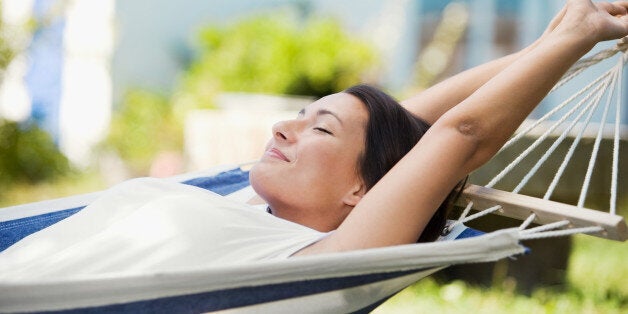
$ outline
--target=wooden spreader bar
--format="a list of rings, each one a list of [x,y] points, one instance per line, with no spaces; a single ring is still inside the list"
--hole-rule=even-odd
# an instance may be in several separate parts
[[[589,234],[595,236],[625,242],[628,238],[628,230],[625,219],[621,216],[586,208],[582,208],[571,205],[518,194],[470,184],[465,189],[457,204],[464,207],[471,200],[475,210],[481,210],[498,205],[502,207],[496,214],[520,220],[524,220],[534,213],[536,217],[533,223],[544,224],[567,220],[571,223],[565,229],[598,226],[602,227],[604,231]]]

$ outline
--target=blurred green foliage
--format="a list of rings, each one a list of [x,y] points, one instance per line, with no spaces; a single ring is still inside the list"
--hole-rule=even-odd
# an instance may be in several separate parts
[[[33,123],[19,123],[0,119],[0,186],[5,187],[10,184],[26,182],[27,183],[36,183],[56,177],[69,171],[70,167],[67,158],[59,152],[52,139],[49,134],[42,130]]]
[[[0,68],[3,72],[7,68],[10,63],[16,55],[16,52],[12,45],[11,38],[7,36],[10,32],[7,31],[7,27],[0,19]],[[2,15],[2,1],[0,1],[0,18]]]
[[[14,50],[12,49],[4,36],[0,36],[0,69],[6,69],[15,56],[16,54]],[[0,24],[0,33],[4,32],[3,28],[6,28]]]
[[[213,107],[215,96],[224,91],[320,96],[336,92],[358,83],[373,70],[376,63],[376,53],[368,44],[349,36],[334,19],[313,19],[301,24],[285,15],[276,14],[248,18],[233,25],[224,27],[208,26],[201,29],[198,34],[200,50],[197,57],[183,74],[181,82],[172,95],[160,95],[146,90],[133,90],[127,93],[113,117],[109,134],[103,146],[112,150],[125,161],[134,175],[145,175],[152,159],[161,150],[180,150],[182,146],[182,126],[184,117],[190,109]]]
[[[53,179],[67,173],[71,170],[69,161],[58,149],[50,135],[38,127],[34,121],[16,122],[0,118],[0,194],[10,187],[20,184],[31,184]],[[32,20],[23,25],[8,26],[0,19],[0,83],[4,77],[4,72],[21,50],[25,49],[34,28],[34,21]],[[0,18],[2,8],[0,4]]]
[[[166,96],[143,90],[134,90],[127,92],[120,107],[114,112],[110,128],[110,132],[105,140],[104,148],[112,150],[126,162],[133,175],[145,175],[148,171],[151,161],[157,152],[169,150],[181,150],[183,138],[181,122],[174,118],[169,100]]]
[[[191,107],[211,107],[215,95],[221,91],[229,91],[297,95],[307,95],[319,97],[336,92],[363,81],[365,76],[374,69],[377,60],[375,50],[366,43],[347,34],[338,22],[332,19],[313,18],[300,24],[286,15],[277,14],[253,17],[225,27],[209,26],[201,29],[198,37],[200,48],[199,56],[191,65],[189,70],[184,74],[181,89],[182,97],[191,102]]]

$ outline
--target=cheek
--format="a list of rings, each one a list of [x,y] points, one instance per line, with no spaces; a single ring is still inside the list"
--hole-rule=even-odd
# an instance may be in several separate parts
[[[317,165],[313,170],[320,176],[325,176],[339,178],[345,178],[345,180],[353,179],[353,177],[356,173],[358,158],[358,153],[348,147],[343,147],[327,150],[319,150],[316,157],[317,161],[311,163]]]
[[[344,164],[344,159],[347,159],[346,153],[341,145],[325,143],[322,144],[318,143],[314,143],[311,145],[303,145],[302,149],[299,153],[299,159],[302,159],[303,164],[316,169],[336,168],[337,164]]]

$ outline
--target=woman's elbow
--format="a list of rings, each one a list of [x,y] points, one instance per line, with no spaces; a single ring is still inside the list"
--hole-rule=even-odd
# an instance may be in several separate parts
[[[454,133],[455,140],[451,143],[459,149],[464,151],[465,161],[464,169],[470,172],[478,168],[490,160],[498,150],[499,148],[495,149],[491,135],[483,126],[481,120],[473,118],[464,118],[454,117],[448,121],[444,121],[445,127]]]

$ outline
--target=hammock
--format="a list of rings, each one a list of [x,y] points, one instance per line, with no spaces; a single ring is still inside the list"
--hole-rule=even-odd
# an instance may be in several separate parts
[[[369,311],[390,295],[448,265],[463,263],[494,261],[511,255],[523,253],[525,249],[519,243],[516,229],[486,234],[459,225],[439,242],[315,256],[268,262],[209,268],[205,269],[134,276],[107,276],[85,280],[22,282],[0,282],[0,312],[24,312],[59,310],[134,312],[142,311],[159,312],[202,312],[234,309],[245,312],[308,312],[303,308],[318,312],[342,312]],[[59,221],[79,211],[97,197],[99,192],[85,195],[6,208],[0,211],[0,250],[4,250],[24,237]],[[220,168],[207,172],[183,175],[172,180],[211,190],[223,195],[239,190],[248,185],[248,172],[237,168],[215,174]]]
[[[0,312],[82,311],[105,312],[136,312],[140,311],[163,312],[270,312],[274,313],[313,312],[369,312],[391,295],[418,280],[449,265],[493,261],[526,252],[519,240],[584,233],[621,241],[626,240],[628,234],[624,219],[616,214],[618,153],[620,135],[619,90],[613,87],[621,84],[621,68],[627,57],[622,53],[618,64],[547,115],[531,124],[505,145],[506,149],[545,121],[549,116],[590,90],[565,116],[569,117],[580,109],[580,113],[558,137],[557,141],[563,141],[576,126],[582,127],[571,146],[577,146],[605,90],[609,90],[603,116],[604,120],[614,94],[616,101],[613,165],[609,214],[583,207],[590,179],[585,180],[579,202],[575,205],[562,204],[549,200],[565,166],[560,167],[545,196],[540,198],[517,194],[530,178],[526,176],[512,192],[497,190],[494,186],[529,153],[524,152],[485,186],[471,185],[464,190],[464,210],[460,218],[448,225],[442,238],[435,242],[302,257],[285,260],[131,276],[102,276],[94,278],[24,282],[0,282]],[[75,213],[98,197],[98,192],[66,198],[0,209],[0,251],[5,249],[26,236]],[[223,195],[239,190],[248,184],[247,172],[237,168],[222,172],[226,167],[207,172],[182,175],[171,180],[206,188]],[[496,231],[486,234],[465,227],[464,223],[491,213],[499,214],[523,220],[521,227]],[[588,67],[625,49],[623,44],[577,63],[557,86],[561,86]],[[561,118],[539,136],[539,142],[553,134],[567,118]],[[532,176],[544,161],[545,155],[529,172]],[[573,151],[569,150],[564,160],[566,166]],[[602,135],[597,135],[595,146],[599,147]],[[472,209],[480,210],[477,214],[469,215]],[[597,147],[590,160],[596,160]],[[591,165],[587,170],[588,179],[592,170]],[[539,227],[528,228],[535,222]],[[585,115],[585,122],[578,122]],[[597,134],[603,134],[602,126]]]

